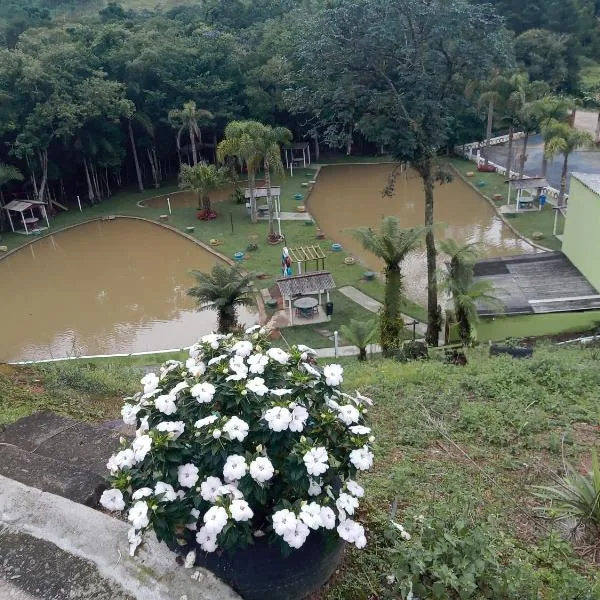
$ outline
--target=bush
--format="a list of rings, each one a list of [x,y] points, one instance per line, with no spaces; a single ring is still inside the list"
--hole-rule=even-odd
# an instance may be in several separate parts
[[[243,338],[213,334],[205,336],[190,351],[188,362],[167,361],[158,374],[150,373],[140,381],[145,388],[124,405],[122,412],[125,423],[137,426],[136,439],[108,460],[112,489],[105,491],[100,503],[109,510],[125,511],[132,526],[129,535],[131,553],[141,543],[143,532],[153,528],[159,539],[180,546],[196,541],[204,551],[232,550],[250,545],[256,536],[266,536],[286,553],[303,545],[311,530],[324,529],[352,543],[361,548],[367,544],[363,526],[353,519],[364,491],[354,479],[358,472],[371,468],[373,456],[368,444],[373,441],[371,430],[362,423],[370,400],[358,394],[352,397],[340,392],[344,369],[332,364],[319,371],[312,361],[313,351],[304,346],[295,346],[288,352],[270,346],[263,330],[250,329]]]

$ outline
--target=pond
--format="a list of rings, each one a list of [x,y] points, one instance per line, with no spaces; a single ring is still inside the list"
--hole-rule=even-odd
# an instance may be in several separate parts
[[[212,311],[196,312],[193,300],[187,297],[186,290],[195,283],[188,270],[208,271],[219,258],[182,236],[156,224],[134,219],[117,219],[89,223],[43,238],[0,261],[0,280],[2,284],[2,300],[0,314],[0,361],[31,360],[86,355],[139,352],[184,347],[216,328],[216,314]],[[239,319],[250,326],[258,320],[258,315],[241,310]]]
[[[320,227],[330,239],[340,242],[347,251],[360,258],[363,263],[374,270],[381,270],[382,264],[372,254],[364,250],[361,244],[353,235],[352,230],[363,226],[378,229],[383,217],[390,215],[398,216],[402,227],[422,226],[424,222],[424,192],[421,180],[415,172],[410,170],[398,176],[392,197],[383,197],[382,193],[392,169],[390,164],[336,165],[322,168],[308,202],[310,211]],[[482,257],[515,255],[536,252],[535,248],[518,236],[506,225],[489,204],[457,176],[451,183],[435,187],[435,207],[436,239],[453,238],[462,243],[477,243]],[[426,304],[426,258],[424,243],[422,248],[412,252],[402,264],[405,292],[410,299]],[[444,257],[440,256],[440,266]]]

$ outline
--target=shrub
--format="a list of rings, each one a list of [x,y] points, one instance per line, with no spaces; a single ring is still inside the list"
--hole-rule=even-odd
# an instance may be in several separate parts
[[[103,494],[101,505],[112,510],[125,510],[132,527],[129,533],[131,553],[141,542],[144,531],[154,529],[158,539],[182,546],[195,540],[205,552],[247,547],[258,536],[268,535],[270,542],[279,543],[284,553],[303,545],[311,530],[325,529],[362,549],[366,543],[364,528],[353,519],[364,491],[354,479],[358,472],[371,468],[373,456],[369,446],[371,430],[363,424],[368,399],[358,394],[354,398],[340,392],[344,369],[334,363],[319,371],[312,360],[313,351],[304,346],[294,346],[288,353],[278,348],[271,348],[263,330],[250,329],[243,338],[214,334],[205,336],[190,351],[188,362],[167,361],[158,374],[148,374],[140,381],[145,388],[122,407],[123,421],[138,427],[135,440],[109,459],[112,488]]]

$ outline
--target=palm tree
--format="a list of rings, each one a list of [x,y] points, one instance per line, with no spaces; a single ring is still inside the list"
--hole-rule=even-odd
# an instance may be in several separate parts
[[[253,273],[244,274],[236,265],[232,267],[222,264],[216,264],[210,273],[205,273],[195,270],[190,271],[196,279],[196,285],[188,290],[187,294],[196,299],[199,310],[215,310],[218,315],[218,332],[224,334],[232,332],[239,327],[237,319],[237,306],[255,306],[256,302],[252,288]]]
[[[405,229],[401,228],[398,218],[391,216],[383,218],[379,231],[374,231],[370,228],[361,228],[355,231],[355,235],[362,243],[364,248],[385,262],[385,294],[380,326],[381,343],[384,356],[391,356],[400,348],[400,335],[403,327],[403,323],[400,310],[400,303],[402,288],[401,264],[408,254],[418,246],[425,228],[418,227]]]
[[[168,120],[173,126],[178,128],[176,139],[177,149],[180,162],[181,164],[181,136],[184,130],[187,129],[192,150],[193,163],[195,166],[198,162],[196,139],[201,145],[201,130],[198,124],[198,120],[205,119],[212,120],[214,117],[212,113],[206,110],[197,108],[194,101],[185,102],[182,109],[174,109],[168,112]]]
[[[358,361],[367,361],[367,355],[366,348],[373,340],[377,334],[377,325],[376,320],[372,319],[366,321],[362,321],[351,319],[349,325],[341,325],[340,330],[344,338],[359,349]]]
[[[564,157],[558,202],[558,207],[564,206],[564,199],[566,191],[568,168],[568,160],[570,153],[581,147],[593,145],[593,137],[587,132],[575,129],[567,123],[561,122],[554,119],[550,119],[543,130],[544,138],[547,139],[545,156],[550,159],[561,153]]]
[[[252,131],[256,129],[262,125],[255,121],[231,121],[225,128],[225,138],[218,144],[217,151],[217,158],[219,162],[223,162],[227,157],[236,157],[240,165],[246,165],[248,176],[248,183],[250,191],[250,216],[253,223],[257,223],[257,216],[255,192],[255,180],[256,172],[261,164],[262,158],[258,152]]]
[[[210,193],[226,185],[228,180],[226,170],[218,168],[214,165],[201,162],[194,166],[182,164],[179,176],[179,185],[181,189],[195,191],[198,195],[198,209],[202,211],[202,219],[211,219],[216,216],[212,209],[211,204]]]
[[[265,185],[267,189],[267,202],[269,210],[269,232],[268,237],[269,241],[278,241],[280,237],[274,230],[274,215],[273,204],[271,194],[271,170],[276,174],[283,175],[284,169],[281,159],[281,150],[280,145],[291,142],[292,134],[287,128],[281,127],[273,127],[257,123],[261,127],[253,126],[249,129],[250,135],[254,138],[256,155],[262,158],[264,170],[265,181]]]
[[[460,246],[451,238],[440,242],[440,248],[450,259],[447,269],[442,281],[442,288],[452,297],[455,315],[459,328],[459,334],[463,345],[469,345],[475,337],[475,325],[478,320],[477,303],[482,303],[493,306],[502,306],[501,302],[493,295],[493,285],[487,280],[474,281],[474,266],[478,255],[476,245],[472,244]]]

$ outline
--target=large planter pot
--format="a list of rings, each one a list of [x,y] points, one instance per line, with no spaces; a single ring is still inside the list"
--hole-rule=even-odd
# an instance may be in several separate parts
[[[255,538],[254,546],[232,553],[207,553],[198,548],[197,552],[196,565],[208,569],[238,592],[246,600],[301,600],[320,588],[331,576],[342,558],[344,542],[338,537],[317,532],[312,532],[302,547],[292,552],[289,556],[283,557],[278,544],[269,544],[266,538]]]

